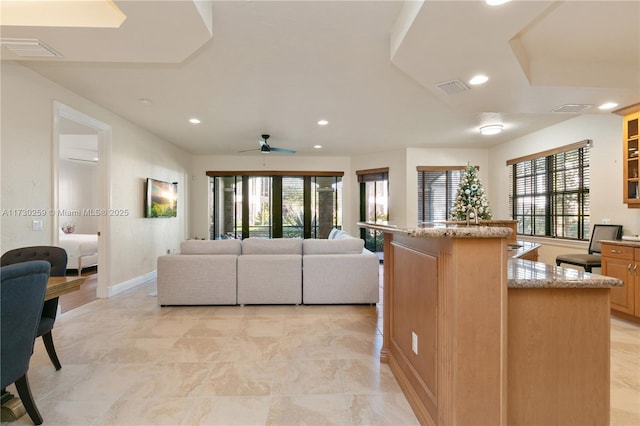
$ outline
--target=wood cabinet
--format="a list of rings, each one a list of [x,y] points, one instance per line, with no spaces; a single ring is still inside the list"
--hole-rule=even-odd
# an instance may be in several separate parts
[[[640,111],[637,111],[628,115],[624,116],[623,123],[623,194],[624,202],[631,208],[640,208],[640,156],[639,133]]]
[[[611,289],[611,309],[614,314],[620,314],[625,318],[640,321],[640,248],[629,246],[602,243],[602,274],[608,276],[618,278],[624,282],[623,287],[616,287]]]

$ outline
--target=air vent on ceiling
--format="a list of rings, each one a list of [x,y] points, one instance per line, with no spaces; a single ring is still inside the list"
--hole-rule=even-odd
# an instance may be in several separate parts
[[[36,39],[26,39],[4,38],[0,40],[0,44],[7,49],[16,55],[22,57],[62,57],[62,55],[41,41]]]
[[[594,105],[588,104],[567,104],[560,106],[552,110],[552,112],[569,113],[577,113],[582,112],[592,107]]]
[[[436,84],[435,87],[447,94],[450,95],[470,90],[471,89],[460,80],[453,80]]]

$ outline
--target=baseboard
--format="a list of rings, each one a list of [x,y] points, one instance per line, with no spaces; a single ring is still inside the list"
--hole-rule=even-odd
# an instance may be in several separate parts
[[[126,291],[148,282],[148,281],[155,280],[157,276],[157,270],[148,273],[134,278],[130,280],[108,287],[108,296],[109,298]]]

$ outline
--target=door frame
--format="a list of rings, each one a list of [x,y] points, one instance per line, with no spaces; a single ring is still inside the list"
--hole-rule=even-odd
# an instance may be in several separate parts
[[[98,136],[98,200],[100,212],[98,216],[98,261],[99,269],[96,294],[98,298],[106,298],[110,295],[108,291],[110,280],[110,218],[108,214],[111,206],[111,179],[110,172],[112,136],[112,130],[111,126],[57,101],[53,101],[52,144],[52,207],[55,213],[59,211],[59,164],[61,119],[66,119],[95,130]],[[52,218],[52,237],[53,245],[57,245],[59,241],[59,214],[54,214]]]

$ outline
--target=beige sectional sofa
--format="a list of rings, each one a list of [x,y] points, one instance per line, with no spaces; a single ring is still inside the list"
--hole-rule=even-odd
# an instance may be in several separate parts
[[[379,298],[378,257],[363,247],[363,240],[352,237],[342,231],[331,232],[332,239],[268,239],[250,238],[243,240],[191,240],[182,242],[180,254],[163,255],[158,258],[158,303],[163,306],[170,305],[301,304],[350,304],[377,303]]]

